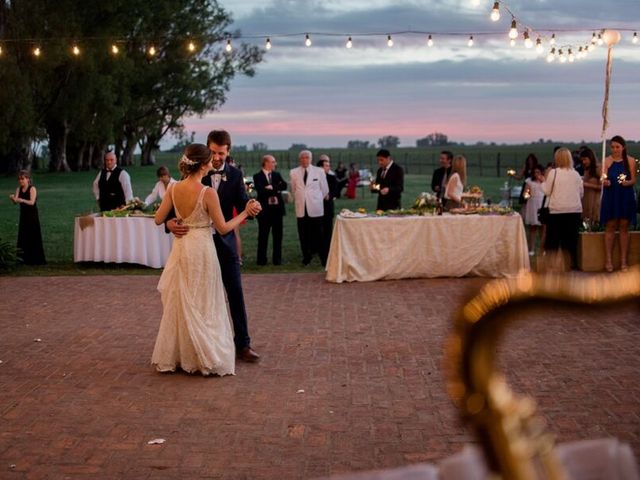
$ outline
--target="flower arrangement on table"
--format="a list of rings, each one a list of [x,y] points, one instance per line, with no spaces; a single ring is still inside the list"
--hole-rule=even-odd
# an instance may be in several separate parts
[[[470,187],[468,191],[462,193],[461,197],[462,201],[473,206],[478,206],[482,203],[483,195],[483,191],[479,186],[475,185]]]
[[[112,210],[102,212],[102,216],[107,217],[118,217],[141,216],[152,217],[159,206],[159,202],[148,206],[137,197],[136,197],[123,206]]]

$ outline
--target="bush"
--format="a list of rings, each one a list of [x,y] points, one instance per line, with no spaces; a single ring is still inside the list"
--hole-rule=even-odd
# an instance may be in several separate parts
[[[9,243],[0,239],[0,270],[4,270],[9,269],[15,266],[19,260],[19,256],[16,248],[14,244]]]

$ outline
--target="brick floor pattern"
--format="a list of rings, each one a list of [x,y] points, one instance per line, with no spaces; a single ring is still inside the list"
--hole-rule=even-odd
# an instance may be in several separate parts
[[[245,275],[244,279],[253,345],[263,358],[259,364],[238,364],[235,377],[205,378],[198,375],[156,373],[149,363],[161,313],[156,276],[0,278],[0,479],[6,479],[304,479],[362,470],[389,468],[420,462],[435,462],[475,441],[446,395],[442,367],[442,348],[457,308],[468,295],[486,282],[482,279],[428,279],[334,285],[324,282],[322,274]],[[551,306],[526,313],[518,327],[509,331],[499,353],[515,391],[533,394],[559,441],[615,436],[629,443],[640,458],[640,311],[636,305],[583,311]],[[165,444],[147,445],[149,439],[164,438]]]

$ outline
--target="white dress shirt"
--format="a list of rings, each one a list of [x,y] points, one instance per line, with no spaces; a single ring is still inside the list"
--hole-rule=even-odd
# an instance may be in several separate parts
[[[144,202],[146,205],[150,205],[156,201],[156,200],[161,201],[166,193],[167,187],[162,181],[158,181],[155,185],[152,191],[146,198]],[[168,186],[178,182],[174,179],[170,178]]]

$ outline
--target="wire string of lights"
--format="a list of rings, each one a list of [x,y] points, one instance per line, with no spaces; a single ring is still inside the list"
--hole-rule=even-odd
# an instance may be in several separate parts
[[[598,46],[603,45],[603,34],[606,28],[538,29],[519,20],[508,5],[503,1],[495,0],[489,15],[491,21],[498,22],[505,12],[511,19],[507,37],[511,46],[515,48],[520,38],[526,50],[534,48],[538,55],[544,53],[546,44],[548,49],[546,57],[547,62],[571,63],[585,57]],[[403,30],[399,31],[347,33],[305,31],[294,33],[252,34],[239,34],[223,36],[225,52],[233,52],[233,41],[251,41],[260,40],[268,52],[279,39],[302,38],[304,46],[311,47],[315,38],[330,37],[343,37],[345,41],[344,46],[348,49],[356,47],[358,38],[382,38],[390,49],[394,44],[394,37],[418,36],[423,37],[427,47],[433,47],[438,39],[449,37],[466,39],[466,44],[469,48],[474,46],[478,37],[495,37],[501,34],[495,31],[477,31],[473,32],[447,31]],[[23,39],[0,38],[0,59],[8,48],[27,45],[33,56],[37,58],[43,54],[45,45],[55,42],[65,44],[70,55],[77,57],[83,53],[83,47],[78,39],[63,38],[27,38]],[[116,56],[123,53],[129,40],[121,38],[85,37],[81,40],[84,47],[93,42],[107,43],[110,54]],[[592,32],[591,37],[580,44],[571,43],[561,44],[556,34],[575,34]],[[146,55],[152,58],[158,55],[162,38],[154,42],[149,42],[142,47]],[[199,51],[198,43],[204,43],[201,38],[185,39],[185,51],[193,55]],[[637,30],[630,28],[616,28],[620,32],[633,32],[630,42],[637,45],[640,41]],[[481,0],[472,0],[473,6],[479,6]]]

